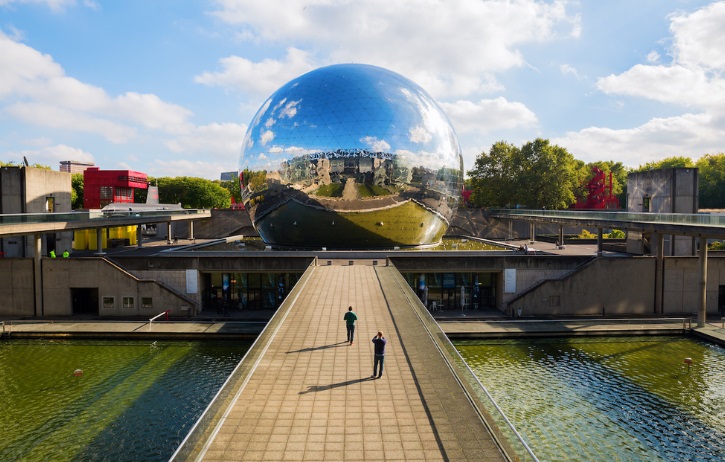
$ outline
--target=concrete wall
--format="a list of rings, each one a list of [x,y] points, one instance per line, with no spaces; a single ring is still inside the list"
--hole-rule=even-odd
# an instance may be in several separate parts
[[[5,258],[0,260],[0,292],[2,295],[0,298],[0,315],[16,317],[25,317],[34,316],[35,312],[34,297],[34,285],[33,281],[34,267],[34,263],[33,259]]]
[[[171,316],[185,316],[194,310],[193,302],[174,293],[155,281],[142,280],[100,258],[72,258],[68,259],[43,259],[43,315],[48,316],[67,316],[72,314],[71,290],[77,288],[98,288],[98,315],[105,317],[152,317],[166,310],[171,310]],[[134,306],[126,309],[123,305],[123,297],[134,297]],[[152,298],[153,306],[149,308],[142,306],[143,297]],[[104,307],[104,297],[113,297],[114,301],[113,306]]]
[[[30,213],[66,213],[72,211],[71,196],[71,181],[72,175],[68,173],[30,167],[12,167],[0,167],[0,213],[5,214]],[[0,249],[6,257],[29,257],[34,255],[34,241],[32,237],[18,237],[0,239]],[[42,240],[42,254],[46,256],[50,248],[54,248],[59,256],[66,250],[70,251],[72,247],[72,233],[57,233],[45,236]],[[52,203],[53,210],[48,210],[48,204]]]
[[[459,208],[453,218],[446,234],[453,235],[465,235],[499,240],[512,239],[528,239],[530,235],[529,222],[518,220],[502,220],[489,218],[487,209],[473,208]],[[535,234],[543,234],[558,235],[560,225],[552,224],[536,223]],[[565,226],[563,230],[564,234],[580,234],[584,228],[580,226]],[[589,228],[589,231],[596,232],[596,229]]]
[[[649,212],[654,213],[697,213],[699,197],[698,186],[698,168],[669,168],[628,174],[627,186],[627,211],[635,213]],[[696,241],[693,237],[681,236],[665,236],[663,246],[664,256],[687,256],[694,255],[696,248]],[[656,242],[649,242],[648,235],[633,234],[627,238],[633,242],[627,244],[627,250],[643,249],[643,253],[647,251],[647,241],[649,244],[649,253],[653,255],[657,254]]]
[[[655,258],[637,257],[635,258],[599,258],[584,266],[574,273],[559,279],[548,280],[511,303],[512,313],[517,313],[520,308],[523,316],[602,315],[604,306],[605,315],[630,314],[645,315],[654,314],[654,282]]]
[[[521,308],[524,316],[573,315],[601,315],[604,306],[606,315],[658,315],[696,315],[699,303],[699,263],[697,257],[669,257],[664,260],[663,306],[660,311],[656,311],[654,285],[655,258],[648,257],[630,258],[599,258],[570,276],[546,281],[527,293],[511,303],[513,314]],[[719,287],[725,285],[725,258],[711,255],[708,260],[706,307],[708,314],[717,314]]]
[[[699,262],[697,257],[674,257],[665,259],[663,298],[663,310],[665,314],[682,313],[680,312],[696,313],[699,302],[700,287],[699,282]],[[707,313],[714,314],[718,312],[718,296],[719,286],[725,285],[725,257],[708,256],[706,305]]]

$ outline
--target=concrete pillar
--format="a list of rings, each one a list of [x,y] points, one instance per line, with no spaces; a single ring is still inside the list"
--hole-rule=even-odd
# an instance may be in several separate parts
[[[664,235],[660,233],[652,233],[652,241],[656,248],[655,288],[654,313],[657,314],[663,314],[664,310],[663,303],[664,273]]]
[[[171,222],[167,222],[166,224],[167,230],[167,244],[171,244],[172,243],[171,239],[172,239],[171,233],[172,235],[172,224]]]
[[[142,232],[142,225],[137,225],[136,235],[137,241],[137,246],[138,248],[142,248],[143,233]]]
[[[189,238],[192,242],[193,241],[195,240],[194,235],[194,222],[195,221],[191,220],[189,222]]]
[[[530,244],[534,244],[535,242],[535,226],[536,226],[535,222],[531,222],[529,227],[530,235]]]
[[[597,229],[597,256],[602,256],[603,254],[603,228],[599,227]]]
[[[706,324],[706,304],[707,282],[707,237],[701,235],[699,238],[699,293],[698,302],[698,312],[697,323],[698,327],[704,327]]]
[[[564,244],[564,238],[563,225],[559,225],[558,234],[558,240],[559,244],[563,246]]]
[[[105,255],[105,252],[103,250],[103,235],[105,232],[105,228],[97,228],[96,230],[97,248],[95,254],[96,255]]]
[[[35,317],[43,316],[43,303],[42,270],[42,243],[42,234],[34,234],[34,310]]]

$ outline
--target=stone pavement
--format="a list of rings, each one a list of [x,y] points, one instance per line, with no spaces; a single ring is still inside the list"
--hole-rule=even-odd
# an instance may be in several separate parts
[[[505,460],[483,422],[470,404],[447,364],[409,305],[410,301],[399,285],[406,283],[394,268],[366,266],[332,266],[314,268],[272,341],[233,403],[201,458],[210,461],[243,460],[332,460],[337,461],[406,460]],[[373,337],[380,329],[387,340],[385,371],[381,379],[371,379],[373,361]],[[343,318],[348,306],[352,306],[358,317],[353,345],[348,345]]]

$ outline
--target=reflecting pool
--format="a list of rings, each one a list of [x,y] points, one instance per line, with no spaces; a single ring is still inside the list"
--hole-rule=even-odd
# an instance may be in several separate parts
[[[226,341],[217,342],[89,340],[0,340],[0,406],[3,414],[0,423],[0,460],[38,460],[139,461],[168,460],[251,344]]]
[[[591,461],[678,461],[682,460],[721,461],[725,458],[725,348],[684,337],[637,337],[633,338],[583,338],[455,342],[456,347],[540,460],[574,459]],[[688,367],[684,358],[692,358],[692,365]]]

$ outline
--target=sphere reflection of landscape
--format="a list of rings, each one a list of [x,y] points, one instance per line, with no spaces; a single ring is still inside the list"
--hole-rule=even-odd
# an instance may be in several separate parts
[[[461,190],[463,169],[461,152],[454,130],[442,110],[423,89],[400,75],[375,66],[350,64],[329,66],[312,71],[289,82],[274,93],[257,112],[245,136],[239,168],[244,204],[256,229],[267,244],[277,246],[346,248],[365,248],[438,244],[458,204]]]

